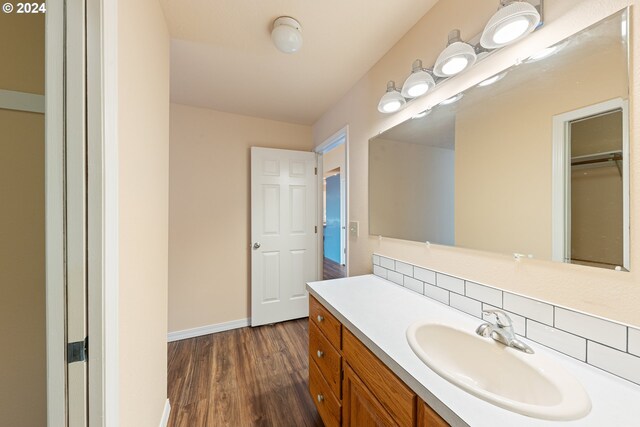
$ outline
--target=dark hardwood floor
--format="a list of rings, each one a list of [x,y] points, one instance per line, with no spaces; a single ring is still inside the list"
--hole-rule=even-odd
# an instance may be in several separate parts
[[[168,343],[168,394],[172,408],[169,423],[169,427],[210,427],[279,426],[286,427],[319,426],[323,425],[308,391],[308,318],[255,328],[245,328]]]
[[[346,267],[329,259],[324,256],[323,265],[323,280],[333,279],[346,277]]]

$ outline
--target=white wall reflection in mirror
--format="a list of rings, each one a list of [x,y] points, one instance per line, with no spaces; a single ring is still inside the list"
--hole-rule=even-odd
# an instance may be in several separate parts
[[[628,268],[628,148],[622,138],[628,136],[628,110],[619,106],[628,105],[628,45],[625,9],[558,44],[544,57],[528,60],[501,73],[492,83],[467,89],[457,103],[435,106],[426,116],[409,120],[371,139],[369,145],[369,234],[504,253],[523,253],[539,259],[564,261],[607,268]],[[611,157],[604,161],[571,166],[579,155]],[[582,131],[600,140],[577,142],[574,137]],[[558,165],[558,143],[563,149],[562,165]],[[563,116],[575,119],[562,121]]]

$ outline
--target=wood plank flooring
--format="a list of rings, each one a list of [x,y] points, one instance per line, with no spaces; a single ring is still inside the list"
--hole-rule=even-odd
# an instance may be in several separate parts
[[[210,427],[279,426],[286,427],[319,426],[323,425],[308,391],[308,318],[254,328],[245,328],[168,343],[168,394],[172,408],[169,423],[169,427]]]
[[[333,279],[346,277],[346,267],[341,265],[342,264],[337,263],[330,259],[324,257],[323,264],[323,280]]]

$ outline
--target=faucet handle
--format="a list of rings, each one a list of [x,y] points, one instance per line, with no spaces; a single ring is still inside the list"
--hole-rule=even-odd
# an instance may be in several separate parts
[[[512,321],[508,314],[502,310],[498,309],[488,309],[483,311],[483,313],[495,316],[497,326],[503,328],[508,328],[512,327]]]

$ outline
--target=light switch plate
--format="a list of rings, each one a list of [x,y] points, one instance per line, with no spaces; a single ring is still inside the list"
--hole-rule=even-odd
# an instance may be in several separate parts
[[[350,221],[349,224],[349,233],[351,237],[358,237],[359,235],[359,222],[357,221]]]

